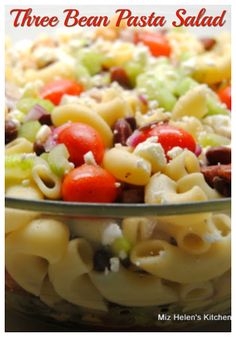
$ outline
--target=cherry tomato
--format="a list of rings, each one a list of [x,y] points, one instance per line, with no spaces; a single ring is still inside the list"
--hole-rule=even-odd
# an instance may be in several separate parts
[[[42,89],[40,93],[41,97],[49,100],[56,105],[60,104],[61,99],[64,94],[73,95],[79,95],[83,91],[83,87],[78,83],[72,80],[66,79],[59,79],[61,80],[56,80],[49,83],[45,85]]]
[[[130,137],[127,142],[127,144],[135,148],[139,143],[144,142],[148,138],[157,136],[157,142],[161,144],[166,154],[170,150],[174,147],[179,147],[188,149],[193,152],[197,151],[196,150],[196,143],[194,139],[191,134],[184,130],[167,124],[157,125],[154,124],[149,127],[143,130],[136,130]]]
[[[228,109],[231,110],[231,86],[226,86],[228,87],[221,88],[217,93],[222,103],[225,103]]]
[[[70,155],[70,160],[77,166],[81,166],[84,162],[84,156],[87,152],[91,151],[93,154],[95,159],[98,164],[102,161],[104,153],[104,144],[101,136],[95,129],[88,125],[80,123],[71,123],[71,124],[62,129],[58,134],[57,142],[65,144],[68,150]]]
[[[115,185],[116,180],[112,175],[102,168],[98,166],[85,164],[76,168],[71,171],[66,175],[62,184],[62,196],[64,201],[86,202],[111,203],[116,199],[117,195],[117,188]]]
[[[148,47],[152,55],[156,57],[161,56],[165,56],[169,57],[171,53],[171,48],[166,38],[163,34],[155,32],[136,32],[135,37],[134,36],[135,43],[137,43],[141,42]]]

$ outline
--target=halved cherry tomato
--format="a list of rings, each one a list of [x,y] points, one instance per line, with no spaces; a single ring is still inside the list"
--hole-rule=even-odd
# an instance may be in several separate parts
[[[104,144],[102,138],[98,132],[93,128],[87,124],[79,123],[72,123],[61,130],[58,134],[57,142],[65,144],[68,150],[70,155],[70,160],[77,166],[81,166],[84,162],[84,156],[87,152],[91,151],[93,154],[95,159],[98,164],[102,161],[104,153]]]
[[[115,184],[116,180],[112,175],[101,167],[92,165],[85,164],[81,166],[76,168],[71,171],[66,175],[62,184],[62,196],[64,201],[85,202],[111,203],[116,199],[117,195],[117,188]]]
[[[56,105],[60,104],[61,99],[64,94],[73,95],[80,95],[80,94],[83,90],[83,89],[82,85],[72,80],[66,79],[60,79],[51,82],[45,85],[42,89],[40,93],[40,96],[45,99],[49,100]]]
[[[166,124],[158,125],[159,124],[154,124],[146,129],[142,130],[136,130],[130,137],[127,141],[127,144],[135,148],[139,143],[144,142],[147,138],[152,137],[157,137],[157,142],[161,144],[166,154],[170,150],[175,147],[185,148],[193,152],[197,151],[196,150],[196,143],[194,139],[191,134],[184,130],[180,128]]]
[[[134,40],[136,44],[137,43],[141,42],[149,48],[152,55],[156,57],[161,56],[165,56],[169,57],[171,53],[171,48],[166,38],[163,34],[156,32],[136,32],[134,36]]]
[[[226,86],[228,87],[221,88],[217,93],[222,103],[225,103],[228,109],[231,110],[231,86]]]

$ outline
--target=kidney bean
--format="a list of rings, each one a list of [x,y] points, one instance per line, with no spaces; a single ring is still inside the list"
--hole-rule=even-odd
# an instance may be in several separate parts
[[[137,125],[136,120],[134,117],[126,117],[125,119],[129,124],[132,130],[133,131],[137,129]]]
[[[204,37],[205,38],[201,38],[200,40],[202,43],[205,50],[208,51],[212,49],[215,45],[216,44],[216,40],[212,38]]]
[[[127,140],[132,133],[132,130],[129,123],[124,119],[120,119],[118,120],[117,120],[113,127],[113,136],[114,134],[113,140],[114,144],[120,143],[121,144],[125,146]]]
[[[132,88],[130,81],[126,72],[122,67],[112,67],[110,73],[112,83],[114,81],[118,82],[121,86],[128,89]]]
[[[6,120],[5,123],[5,144],[7,144],[11,142],[12,141],[17,138],[18,133],[18,129],[16,123],[11,120]]]
[[[221,194],[226,197],[230,197],[231,195],[231,184],[226,181],[226,180],[218,176],[213,178],[213,187]]]
[[[213,147],[208,149],[206,153],[206,157],[208,161],[209,165],[217,165],[218,163],[223,164],[230,164],[231,162],[231,148],[223,146],[218,146],[220,147]]]
[[[222,178],[225,182],[230,183],[231,183],[231,164],[227,164],[229,165],[219,165],[205,166],[201,167],[201,171],[204,176],[204,177],[208,184],[212,187],[214,187],[213,179],[216,177]]]

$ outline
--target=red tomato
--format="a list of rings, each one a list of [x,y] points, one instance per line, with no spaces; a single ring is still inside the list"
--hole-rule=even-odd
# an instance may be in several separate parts
[[[95,129],[88,125],[80,123],[72,123],[61,130],[58,135],[57,142],[65,144],[67,148],[70,155],[70,160],[77,166],[81,166],[84,162],[84,156],[87,152],[91,151],[93,154],[95,159],[98,164],[102,161],[104,153],[104,144],[101,136]]]
[[[136,32],[135,37],[135,43],[137,43],[141,42],[148,47],[152,55],[156,57],[161,56],[165,56],[169,57],[171,53],[171,48],[166,38],[163,34],[155,32]]]
[[[64,179],[62,186],[62,196],[64,201],[86,202],[111,203],[116,199],[117,195],[117,188],[115,185],[116,180],[113,176],[101,167],[92,165],[85,164],[81,166],[74,169],[67,174]]]
[[[47,99],[51,101],[53,104],[57,105],[60,103],[61,99],[64,94],[73,95],[79,95],[83,91],[83,87],[78,83],[72,80],[64,79],[59,79],[61,80],[56,80],[49,83],[44,86],[41,91],[40,94],[43,99]]]
[[[128,140],[127,144],[135,148],[139,143],[143,142],[150,137],[157,136],[158,138],[157,142],[161,144],[166,154],[170,150],[174,147],[178,146],[179,147],[188,149],[194,153],[196,149],[196,143],[194,139],[191,134],[180,128],[166,124],[158,125],[153,124],[153,125],[146,129],[142,130],[138,130],[134,132]]]
[[[217,93],[222,103],[225,103],[228,109],[231,110],[231,86],[227,86],[227,87],[222,88],[217,92],[219,93]]]

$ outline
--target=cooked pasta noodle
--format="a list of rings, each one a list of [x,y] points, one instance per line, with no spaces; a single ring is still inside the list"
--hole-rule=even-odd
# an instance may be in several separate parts
[[[48,270],[49,278],[56,291],[61,297],[74,304],[90,308],[101,310],[106,310],[106,307],[101,296],[97,290],[93,285],[86,274],[92,270],[92,249],[86,240],[82,239],[75,239],[70,241],[65,254],[57,263],[50,264]]]
[[[164,241],[154,240],[144,241],[137,244],[133,249],[130,257],[132,262],[140,268],[154,275],[171,281],[183,283],[202,282],[207,281],[224,273],[230,268],[230,238],[227,237],[212,244],[210,249],[206,253],[196,256],[188,254],[177,247],[171,245]]]
[[[114,303],[127,306],[148,306],[165,304],[177,301],[178,297],[176,291],[163,284],[161,279],[148,275],[143,275],[129,271],[120,266],[119,271],[117,272],[109,272],[108,274],[91,271],[89,274],[90,279],[102,295],[108,300]]]
[[[35,295],[39,295],[42,284],[48,269],[48,264],[55,263],[62,257],[65,252],[68,243],[69,233],[67,227],[62,223],[58,221],[50,219],[36,219],[25,226],[11,233],[7,236],[5,245],[6,251],[5,255],[6,259],[6,267],[9,273],[18,284],[24,289]]]

